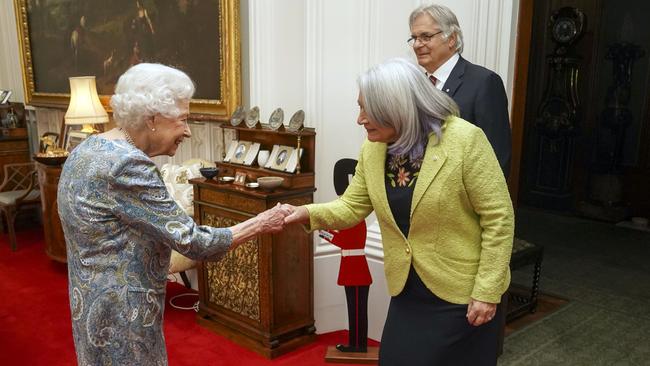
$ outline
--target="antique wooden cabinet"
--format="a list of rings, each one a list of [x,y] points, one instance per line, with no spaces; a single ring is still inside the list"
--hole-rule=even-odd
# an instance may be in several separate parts
[[[313,249],[312,236],[299,225],[290,225],[281,233],[260,235],[230,252],[220,262],[203,262],[199,264],[199,285],[200,307],[198,318],[199,323],[268,358],[273,358],[314,340],[315,336],[313,308]],[[282,186],[271,192],[248,188],[232,183],[222,183],[217,179],[208,180],[201,178],[189,181],[194,185],[195,217],[199,223],[219,227],[227,227],[246,220],[279,203],[301,205],[313,202],[314,182],[313,163],[315,132],[309,130],[300,132],[304,150],[301,173],[285,173],[253,166],[219,163],[220,177],[225,175],[246,174],[247,181],[254,181],[261,176],[283,176],[285,180]],[[263,148],[269,149],[275,144],[295,144],[298,133],[259,129],[238,129],[240,141],[246,139],[260,142]]]

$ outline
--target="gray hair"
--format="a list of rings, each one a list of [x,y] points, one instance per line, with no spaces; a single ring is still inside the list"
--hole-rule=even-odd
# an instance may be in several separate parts
[[[129,68],[119,79],[115,88],[115,92],[111,99],[110,104],[113,110],[114,119],[118,127],[130,127],[139,130],[147,118],[159,114],[168,118],[178,118],[181,114],[180,103],[189,101],[193,96],[195,89],[193,82],[184,72],[165,65],[148,63],[140,63]]]
[[[435,133],[437,137],[436,144],[442,139],[442,124],[447,117],[460,115],[456,104],[451,98],[435,87],[418,66],[403,58],[394,58],[371,68],[358,78],[358,83],[365,110],[369,117],[382,127],[393,127],[399,138],[388,148],[391,154],[408,154],[411,160],[423,156],[430,133]]]
[[[431,4],[429,5],[422,5],[411,12],[409,19],[409,27],[412,27],[413,24],[418,17],[426,14],[432,17],[434,21],[438,24],[445,40],[455,33],[456,37],[456,51],[461,55],[464,47],[462,31],[456,16],[448,7],[436,4]]]

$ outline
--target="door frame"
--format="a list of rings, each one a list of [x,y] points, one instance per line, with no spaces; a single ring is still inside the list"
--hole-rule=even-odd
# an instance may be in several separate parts
[[[523,142],[524,134],[529,62],[530,54],[532,32],[533,6],[534,0],[521,0],[519,3],[514,70],[514,76],[512,96],[511,122],[512,144],[512,161],[508,184],[511,197],[513,203],[513,207],[517,207],[519,192]]]

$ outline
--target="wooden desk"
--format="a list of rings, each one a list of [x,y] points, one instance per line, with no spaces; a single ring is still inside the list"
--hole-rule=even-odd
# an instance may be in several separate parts
[[[61,166],[51,166],[36,162],[36,166],[40,186],[42,207],[42,214],[46,247],[46,254],[53,260],[65,263],[67,259],[65,240],[58,212],[57,197],[58,183],[62,168]]]
[[[313,249],[312,236],[306,233],[300,225],[291,225],[280,233],[260,235],[239,246],[218,262],[201,262],[198,268],[200,308],[197,319],[199,323],[268,358],[273,358],[315,340],[313,305]],[[300,205],[312,202],[315,188],[281,189],[271,193],[248,189],[232,184],[221,184],[201,178],[189,181],[194,185],[195,216],[198,223],[218,227],[228,227],[245,220],[281,202]]]

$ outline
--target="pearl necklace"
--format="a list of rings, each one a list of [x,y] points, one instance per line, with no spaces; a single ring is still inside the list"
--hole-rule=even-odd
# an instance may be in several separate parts
[[[119,129],[124,135],[127,142],[133,146],[136,147],[136,146],[132,138],[128,132],[124,129],[123,128],[119,128]]]

